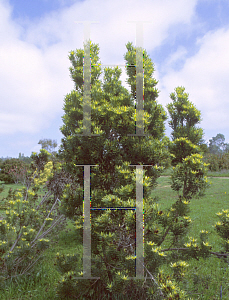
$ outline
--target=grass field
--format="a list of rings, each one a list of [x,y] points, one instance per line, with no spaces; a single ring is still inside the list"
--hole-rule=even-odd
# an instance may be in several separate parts
[[[207,176],[210,177],[229,177],[229,170],[225,169],[224,169],[220,171],[208,171],[208,172]],[[164,177],[165,176],[170,176],[172,173],[172,167],[171,167],[167,169],[163,172]]]
[[[198,237],[201,230],[204,229],[210,232],[209,241],[213,248],[216,252],[220,250],[220,238],[216,233],[213,227],[212,227],[218,219],[216,214],[223,209],[229,209],[229,178],[226,179],[218,177],[209,179],[212,183],[205,196],[199,199],[192,199],[190,206],[191,211],[190,216],[193,222],[188,236]],[[187,276],[187,282],[184,286],[184,289],[192,289],[195,294],[189,295],[194,299],[220,299],[220,289],[222,284],[222,299],[229,299],[229,268],[227,264],[222,263],[220,259],[213,256],[206,260],[203,259],[199,262],[195,260],[189,261],[190,267]],[[159,203],[162,210],[171,206],[171,203],[175,202],[176,198],[176,193],[170,187],[170,182],[169,177],[161,177],[158,182],[158,186],[152,193],[153,196],[158,196],[161,200]]]
[[[35,267],[35,276],[32,277],[26,276],[17,279],[8,284],[6,289],[0,292],[0,299],[4,300],[15,299],[36,299],[40,300],[47,299],[54,299],[55,292],[54,287],[55,283],[60,279],[60,275],[57,271],[54,265],[54,256],[58,251],[60,254],[82,252],[82,244],[80,244],[76,233],[70,221],[68,221],[68,225],[66,229],[60,232],[51,246],[46,252],[44,260]],[[201,259],[199,262],[192,259],[187,273],[186,280],[183,284],[183,289],[190,292],[189,297],[193,299],[209,299],[216,300],[221,299],[220,294],[220,290],[222,285],[222,299],[229,299],[229,267],[218,258],[213,256],[205,260]],[[213,251],[220,251],[220,239],[212,226],[218,220],[216,214],[223,209],[229,209],[229,179],[225,179],[218,176],[220,178],[210,178],[212,183],[205,196],[200,199],[192,199],[190,205],[191,211],[190,216],[193,222],[190,231],[188,235],[198,238],[200,230],[204,229],[210,232],[209,242],[213,245]],[[152,193],[153,196],[158,196],[160,199],[159,203],[162,210],[171,206],[172,203],[176,201],[176,193],[170,189],[169,177],[160,177],[158,181],[158,186]],[[0,200],[6,196],[6,192],[10,187],[15,188],[20,188],[20,185],[7,185],[6,190],[0,196]],[[222,172],[221,177],[225,177],[227,173]],[[1,216],[5,211],[0,211]]]

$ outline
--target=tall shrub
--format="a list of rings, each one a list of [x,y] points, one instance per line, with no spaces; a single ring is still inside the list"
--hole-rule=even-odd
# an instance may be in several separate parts
[[[91,168],[91,207],[98,209],[91,211],[92,268],[92,276],[101,278],[87,280],[76,278],[83,275],[82,264],[82,258],[70,255],[66,257],[57,253],[56,263],[63,276],[56,286],[57,298],[73,299],[77,297],[81,299],[114,299],[119,296],[125,299],[185,299],[185,293],[181,291],[177,283],[182,277],[188,265],[183,259],[197,258],[209,255],[210,245],[201,243],[197,244],[193,238],[184,246],[186,234],[192,221],[188,215],[190,197],[199,193],[206,188],[204,173],[205,168],[199,156],[199,145],[203,132],[191,128],[189,132],[191,139],[184,141],[184,148],[187,159],[178,173],[182,175],[179,179],[177,190],[186,183],[188,188],[168,210],[161,210],[152,195],[152,190],[156,185],[156,180],[160,175],[170,156],[168,152],[169,140],[164,135],[166,115],[164,109],[157,101],[158,91],[156,87],[157,81],[152,77],[154,70],[153,64],[146,51],[144,51],[144,130],[147,136],[127,136],[135,133],[136,108],[135,102],[136,76],[142,76],[136,73],[136,48],[130,43],[126,44],[127,50],[125,57],[127,68],[128,82],[131,88],[130,94],[122,85],[120,79],[121,71],[118,67],[114,68],[105,68],[103,81],[99,79],[101,68],[99,64],[99,46],[92,43],[90,47],[91,55],[91,132],[99,136],[80,136],[83,132],[83,63],[84,51],[80,49],[70,52],[69,58],[72,64],[70,71],[76,88],[65,97],[63,123],[61,131],[64,136],[60,149],[60,156],[65,162],[66,168],[76,179],[79,186],[68,185],[62,198],[61,208],[63,213],[75,222],[76,228],[83,236],[83,191],[84,185],[83,168],[77,165],[98,165]],[[113,208],[126,207],[133,208],[136,204],[136,172],[132,165],[150,165],[144,168],[143,184],[144,190],[144,263],[145,273],[149,280],[139,280],[127,279],[135,276],[135,239],[136,219],[134,210],[114,210]],[[174,164],[183,163],[183,158],[181,152],[172,150]],[[180,134],[174,136],[178,143],[182,143],[183,130]],[[188,183],[184,176],[186,171],[193,175]],[[164,267],[172,263],[170,274],[166,273]],[[186,254],[180,253],[174,255],[173,250],[186,250]],[[163,249],[168,245],[168,241],[172,242],[169,249]],[[98,210],[103,207],[112,209]],[[190,110],[195,113],[193,106]],[[189,157],[190,152],[195,156]]]
[[[185,87],[177,87],[174,92],[170,94],[172,102],[167,105],[168,111],[171,119],[168,123],[172,129],[172,143],[170,143],[169,148],[172,157],[173,173],[171,177],[172,181],[171,187],[180,194],[180,196],[190,200],[193,196],[203,196],[204,190],[208,187],[207,176],[208,165],[203,160],[203,152],[201,146],[204,145],[203,134],[203,129],[196,126],[201,122],[201,113],[188,98],[190,96],[185,91]]]

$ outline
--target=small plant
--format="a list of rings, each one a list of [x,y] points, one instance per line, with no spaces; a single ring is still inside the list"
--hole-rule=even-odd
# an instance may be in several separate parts
[[[60,215],[57,208],[58,201],[58,197],[52,197],[52,193],[49,189],[39,204],[37,192],[44,184],[48,179],[52,182],[53,175],[50,161],[44,164],[44,158],[48,158],[47,150],[41,150],[39,155],[34,153],[33,157],[35,161],[34,166],[35,170],[30,179],[29,187],[18,190],[10,190],[6,199],[7,208],[5,212],[6,216],[3,220],[0,220],[0,267],[1,283],[9,279],[26,274],[31,271],[33,267],[38,261],[42,260],[44,251],[49,247],[50,239],[45,237],[55,233],[55,227],[64,221],[64,215]]]

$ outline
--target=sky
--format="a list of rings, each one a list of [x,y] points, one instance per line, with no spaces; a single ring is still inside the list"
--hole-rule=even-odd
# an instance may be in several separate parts
[[[172,101],[169,96],[177,86],[184,86],[190,100],[201,112],[202,120],[199,126],[204,129],[204,140],[207,142],[219,133],[224,134],[227,143],[229,140],[229,21],[229,0],[126,0],[86,0],[82,1],[66,0],[0,0],[0,7],[0,157],[18,157],[20,152],[29,157],[33,151],[38,152],[42,146],[38,144],[40,139],[55,139],[60,146],[62,135],[59,128],[62,124],[64,98],[74,87],[69,72],[70,62],[68,58],[69,52],[83,47],[84,37],[83,24],[76,22],[91,21],[90,37],[93,43],[98,43],[100,48],[100,57],[102,64],[119,65],[125,64],[124,57],[126,50],[125,46],[129,41],[136,45],[136,25],[132,21],[144,21],[143,40],[143,45],[153,62],[155,67],[154,78],[159,81],[157,87],[160,91],[157,101],[164,106]],[[127,88],[125,70],[122,66],[123,72],[121,78],[123,83]],[[166,135],[170,136],[171,130],[166,122]]]

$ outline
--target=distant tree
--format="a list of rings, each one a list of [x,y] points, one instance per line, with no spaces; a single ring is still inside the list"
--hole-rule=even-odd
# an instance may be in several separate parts
[[[217,137],[211,137],[213,138],[209,140],[209,152],[213,154],[222,154],[224,152],[228,152],[229,150],[229,145],[225,143],[225,138],[223,134],[220,133],[215,136]]]
[[[227,153],[229,152],[229,143],[226,143],[225,146],[224,152]]]
[[[33,161],[32,160],[30,157],[26,156],[25,157],[23,152],[22,155],[20,152],[19,154],[19,158],[18,156],[19,160],[20,160],[28,164],[29,164]]]
[[[39,144],[41,144],[42,149],[44,149],[51,153],[55,151],[55,149],[57,146],[57,142],[56,140],[46,139],[40,139],[38,143]]]
[[[4,189],[4,184],[3,186],[4,181],[3,180],[2,182],[0,178],[0,194]],[[0,157],[0,168],[1,166],[1,165],[3,161]],[[1,168],[0,171],[1,173]]]
[[[15,178],[13,170],[26,168],[24,167],[28,166],[22,161],[16,158],[11,158],[3,161],[0,165],[0,180],[1,180],[8,184],[9,183],[15,183]]]
[[[12,157],[7,157],[9,156],[5,157],[1,157],[2,162],[3,161],[7,159],[12,159]]]
[[[209,153],[209,149],[207,144],[205,143],[204,143],[200,145],[200,148],[204,154]]]

